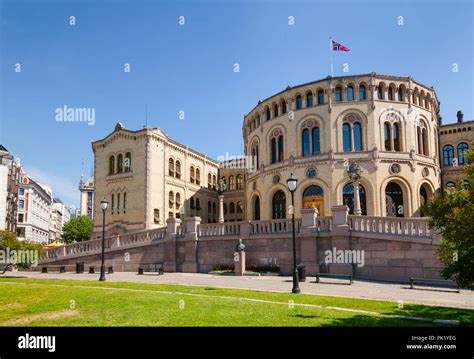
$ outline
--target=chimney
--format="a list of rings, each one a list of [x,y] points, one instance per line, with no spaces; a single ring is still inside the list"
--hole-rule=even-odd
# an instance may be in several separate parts
[[[462,111],[460,109],[457,113],[458,124],[459,123],[463,123],[463,117],[464,115]]]

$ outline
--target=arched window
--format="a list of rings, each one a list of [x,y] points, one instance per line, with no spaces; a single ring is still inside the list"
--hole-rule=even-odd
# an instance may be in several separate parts
[[[343,204],[349,206],[349,214],[355,214],[354,183],[349,183],[344,186],[343,191]],[[367,215],[366,206],[366,192],[363,186],[359,184],[359,196],[361,212],[362,215]]]
[[[286,102],[287,101],[283,100],[281,102],[281,108],[282,114],[285,114],[287,111],[287,107]]]
[[[323,90],[319,90],[318,93],[318,105],[320,105],[324,104],[324,92]]]
[[[306,95],[306,107],[312,107],[313,105],[313,96],[312,92],[308,92]]]
[[[320,152],[320,132],[319,127],[314,127],[312,130],[312,146],[313,154],[321,153]]]
[[[278,116],[278,105],[276,104],[274,105],[273,116],[274,118]]]
[[[417,127],[418,148],[418,153],[427,156],[428,154],[428,144],[427,127],[424,121],[420,121]]]
[[[284,143],[283,134],[281,130],[277,129],[272,132],[271,145],[271,162],[274,163],[283,161],[284,157]]]
[[[388,98],[389,101],[393,101],[394,97],[394,89],[391,85],[388,89],[388,94],[387,92]]]
[[[251,149],[251,153],[253,165],[255,170],[258,170],[259,166],[259,157],[258,142],[255,141],[252,145]]]
[[[230,214],[234,214],[235,212],[235,205],[232,201],[229,205],[229,212]]]
[[[201,210],[200,200],[198,197],[196,200],[196,210],[199,211]]]
[[[267,106],[265,111],[266,115],[266,119],[268,122],[271,118],[270,112],[270,108],[268,107]]]
[[[465,143],[461,143],[459,144],[458,144],[457,148],[458,164],[461,165],[467,163],[467,157],[468,145]]]
[[[336,87],[335,90],[335,98],[336,102],[338,102],[342,101],[342,92],[341,87]]]
[[[362,129],[360,121],[356,115],[350,114],[344,118],[342,128],[343,152],[355,151],[362,151]]]
[[[114,156],[110,156],[109,159],[109,175],[113,175],[115,172],[115,158]]]
[[[169,160],[169,176],[175,177],[174,176],[175,166],[174,166],[175,164],[173,159],[171,157]]]
[[[385,189],[386,211],[386,216],[391,217],[404,217],[405,210],[403,200],[403,192],[400,186],[393,182],[389,182]]]
[[[445,145],[443,148],[443,161],[445,166],[451,166],[453,165],[454,153],[454,149],[452,145]]]
[[[302,107],[302,97],[301,95],[297,95],[296,98],[296,109],[301,109]]]
[[[384,98],[383,90],[383,86],[381,85],[380,84],[377,88],[377,97],[379,100],[383,100]]]
[[[179,179],[181,178],[181,166],[180,161],[177,160],[175,166],[176,174],[176,178]]]
[[[216,188],[217,183],[216,176],[217,175],[213,175],[213,188]]]
[[[217,207],[215,202],[213,202],[213,214],[215,215],[217,212]]]
[[[223,209],[224,215],[226,215],[228,211],[227,210],[227,204],[225,203],[223,203]]]
[[[420,206],[421,206],[425,205],[428,201],[428,194],[424,185],[423,184],[420,188],[419,193]]]
[[[181,205],[181,200],[180,193],[176,193],[176,197],[175,195],[176,201],[176,209],[179,209]]]
[[[258,196],[256,197],[255,198],[253,212],[253,219],[256,220],[260,220],[260,198]]]
[[[121,154],[120,153],[117,157],[117,173],[122,173],[123,171],[123,155]]]
[[[403,102],[404,100],[405,93],[403,92],[405,92],[403,87],[399,87],[398,92],[398,101]]]
[[[283,153],[284,155],[284,146],[283,135],[280,135],[278,138],[278,162],[282,162],[284,158]]]
[[[174,195],[173,191],[170,191],[169,194],[169,207],[172,208],[174,207]]]
[[[120,193],[118,193],[117,196],[117,211],[121,210],[120,209]]]
[[[193,183],[195,182],[195,170],[193,166],[191,166],[190,169],[190,182]]]
[[[308,156],[312,154],[316,154],[320,153],[320,131],[318,126],[317,128],[317,123],[313,120],[308,120],[303,124],[302,139],[302,152],[303,156]]]
[[[208,201],[208,215],[211,215],[212,213],[212,206],[211,201]]]
[[[446,188],[455,188],[455,183],[451,181],[450,181],[446,183]]]
[[[239,190],[243,189],[243,180],[242,175],[238,174],[240,175],[237,175],[236,180],[236,186],[237,190]]]
[[[316,185],[312,185],[307,187],[303,193],[302,204],[302,208],[317,208],[320,216],[324,216],[324,192],[322,188]]]
[[[195,181],[196,185],[200,185],[200,169],[198,168],[196,168],[195,175]]]
[[[384,146],[386,151],[401,151],[400,130],[400,120],[398,116],[392,113],[392,114],[387,115],[387,120],[384,124]]]
[[[111,207],[112,213],[113,213],[115,201],[114,203],[114,194],[112,194],[111,197]]]
[[[346,152],[350,152],[352,147],[351,134],[351,129],[349,124],[348,123],[344,123],[346,124],[343,124],[343,151]]]
[[[311,154],[310,143],[310,133],[309,129],[304,129],[302,133],[302,140],[303,152],[303,156],[307,156]]]
[[[429,97],[425,97],[425,108],[428,109],[429,109],[430,100]]]
[[[365,85],[360,85],[359,88],[359,100],[366,100],[366,89]]]
[[[243,206],[242,202],[237,202],[237,205],[236,212],[239,214],[243,213]]]
[[[399,124],[397,123],[393,123],[392,128],[392,136],[394,145],[394,149],[395,151],[399,151],[401,150],[400,145],[400,137]]]
[[[347,100],[349,101],[353,101],[354,99],[354,90],[353,86],[348,86],[347,89]]]
[[[386,151],[390,151],[391,149],[390,128],[390,124],[387,122],[385,122],[384,125],[384,139],[385,149]]]
[[[229,190],[231,191],[235,190],[235,187],[234,176],[230,175],[232,176],[229,176]]]
[[[208,173],[208,180],[207,178],[208,182],[208,188],[211,189],[212,187],[212,177],[211,173]]]
[[[123,209],[125,212],[126,208],[127,194],[125,191],[123,194]]]
[[[286,217],[286,198],[285,194],[282,190],[278,190],[273,196],[272,201],[272,218],[275,219],[285,219]]]
[[[463,180],[462,185],[464,189],[469,189],[470,182],[467,180]]]
[[[195,201],[193,197],[191,197],[190,200],[190,209],[193,209],[191,210],[195,209]]]
[[[130,172],[131,170],[132,163],[131,160],[131,153],[129,152],[127,152],[125,156],[125,163],[124,161],[125,172]]]

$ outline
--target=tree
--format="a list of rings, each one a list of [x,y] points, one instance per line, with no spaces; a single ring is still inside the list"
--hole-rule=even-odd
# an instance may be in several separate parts
[[[441,240],[438,252],[438,257],[444,266],[441,272],[444,278],[456,281],[461,287],[470,288],[474,288],[474,150],[468,153],[469,164],[464,169],[467,173],[469,185],[465,188],[461,183],[457,184],[455,188],[447,189],[444,196],[439,195],[431,202],[426,205],[423,212],[431,218],[429,222],[430,227],[436,228],[441,234]]]
[[[92,229],[92,221],[86,216],[79,216],[70,220],[64,225],[63,230],[63,238],[66,243],[71,243],[84,241],[89,240],[91,235]]]
[[[13,267],[22,268],[29,268],[32,266],[37,265],[37,262],[43,253],[44,251],[43,245],[32,243],[28,241],[22,241],[18,240],[15,234],[9,231],[0,231],[0,264],[4,264],[2,274],[3,274],[9,269]]]

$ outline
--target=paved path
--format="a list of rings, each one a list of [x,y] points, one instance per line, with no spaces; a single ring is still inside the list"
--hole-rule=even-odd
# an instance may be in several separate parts
[[[354,280],[354,285],[346,285],[347,281],[342,281],[323,279],[323,283],[315,283],[314,277],[309,277],[306,282],[300,283],[301,293],[308,294],[380,300],[397,302],[401,300],[405,303],[413,303],[463,308],[474,309],[474,291],[463,290],[459,293],[443,289],[409,289],[409,285]],[[169,284],[199,286],[211,286],[225,288],[248,289],[265,291],[290,292],[292,287],[291,277],[269,276],[256,277],[252,276],[239,277],[203,274],[185,273],[166,273],[162,275],[151,274],[139,275],[129,272],[106,274],[107,282],[131,282],[157,284]],[[57,274],[53,273],[43,274],[39,272],[9,272],[8,275],[13,275],[41,279],[59,279],[98,280],[99,274],[79,274],[71,273]]]

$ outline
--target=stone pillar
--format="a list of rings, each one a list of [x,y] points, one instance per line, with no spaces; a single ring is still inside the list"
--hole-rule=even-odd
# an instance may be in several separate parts
[[[192,217],[186,219],[186,232],[184,240],[185,242],[184,246],[185,250],[185,259],[183,265],[183,272],[194,273],[198,271],[197,255],[198,237],[198,227],[201,222],[201,217]]]
[[[319,254],[319,258],[324,261],[328,250],[335,254],[338,250],[346,251],[344,250],[350,250],[349,229],[348,216],[349,208],[345,205],[332,206],[333,222],[331,237],[330,248],[326,248]],[[332,262],[326,264],[329,270],[329,273],[344,274],[353,274],[353,265],[350,263],[337,263],[333,258]]]
[[[245,265],[245,260],[246,262],[245,255],[245,251],[241,251],[243,252],[235,252],[234,255],[234,260],[235,266],[234,273],[235,271],[235,276],[243,276],[246,270]]]
[[[224,223],[224,216],[223,203],[224,195],[220,194],[219,196],[218,194],[219,205],[218,222],[219,223]]]
[[[177,233],[177,229],[181,223],[181,220],[177,218],[170,218],[166,220],[167,226],[167,230],[166,235],[164,239],[164,257],[163,270],[166,272],[176,272],[177,246],[176,241]]]
[[[305,208],[301,209],[302,221],[299,238],[300,246],[300,264],[306,266],[307,275],[314,275],[320,271],[317,259],[318,239],[317,224],[318,208]]]
[[[355,181],[353,185],[354,189],[354,214],[359,216],[362,214],[360,202],[360,186],[358,181]]]

